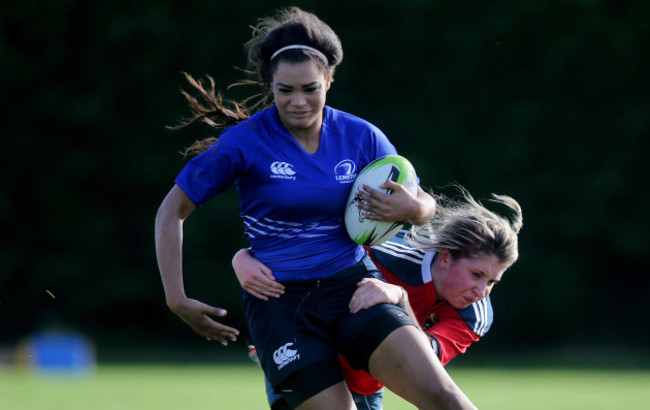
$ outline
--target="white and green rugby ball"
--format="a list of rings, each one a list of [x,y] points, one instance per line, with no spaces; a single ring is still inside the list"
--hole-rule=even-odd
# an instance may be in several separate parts
[[[397,155],[389,155],[377,159],[364,167],[354,181],[346,205],[344,221],[348,234],[354,242],[361,245],[370,246],[381,244],[395,235],[404,225],[406,221],[392,222],[377,221],[366,218],[367,212],[356,206],[356,201],[365,202],[355,194],[362,184],[391,195],[393,190],[383,190],[378,187],[390,179],[402,185],[413,195],[417,195],[417,179],[415,171],[411,163],[404,157]]]

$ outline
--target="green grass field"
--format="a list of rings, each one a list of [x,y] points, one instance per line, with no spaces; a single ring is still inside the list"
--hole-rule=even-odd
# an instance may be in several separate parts
[[[0,409],[15,410],[68,410],[73,409],[96,410],[165,410],[266,409],[261,371],[254,364],[242,364],[191,366],[132,365],[100,366],[90,375],[75,377],[60,377],[36,375],[23,369],[0,368]],[[504,410],[513,409],[590,409],[650,409],[650,371],[539,369],[458,368],[449,370],[452,376],[479,408]],[[391,393],[386,393],[385,410],[415,409]]]

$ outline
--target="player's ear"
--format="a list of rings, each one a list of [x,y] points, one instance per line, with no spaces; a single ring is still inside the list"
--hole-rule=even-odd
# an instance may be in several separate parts
[[[449,251],[447,250],[441,250],[440,252],[439,250],[437,257],[440,269],[447,269],[451,263],[451,255]]]

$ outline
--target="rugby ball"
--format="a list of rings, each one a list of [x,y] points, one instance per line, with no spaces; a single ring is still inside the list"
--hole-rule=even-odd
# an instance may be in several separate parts
[[[377,190],[383,191],[379,186],[390,180],[402,185],[413,195],[417,195],[417,179],[415,171],[411,163],[404,157],[397,155],[388,155],[375,160],[364,167],[354,181],[346,205],[344,220],[347,232],[354,242],[361,245],[370,246],[381,244],[395,235],[404,225],[406,221],[393,222],[377,221],[365,218],[368,213],[356,205],[357,201],[366,203],[356,194],[362,183]],[[383,190],[387,194],[392,194],[392,190]]]

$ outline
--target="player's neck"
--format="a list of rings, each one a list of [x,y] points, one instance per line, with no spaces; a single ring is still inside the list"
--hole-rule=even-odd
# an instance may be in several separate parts
[[[316,127],[311,127],[303,129],[294,129],[290,130],[290,133],[306,152],[313,154],[318,151],[320,143],[320,134],[321,128],[320,124]]]

